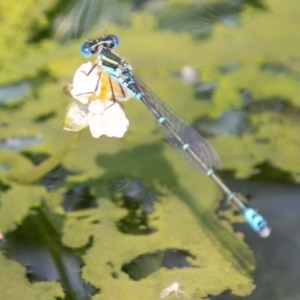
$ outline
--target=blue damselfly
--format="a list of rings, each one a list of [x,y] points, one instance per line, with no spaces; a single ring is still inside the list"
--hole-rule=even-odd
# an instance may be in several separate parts
[[[93,67],[100,67],[107,71],[110,75],[120,82],[126,91],[146,105],[151,114],[156,118],[168,142],[182,154],[185,159],[200,171],[209,176],[224,193],[227,197],[227,199],[233,202],[241,212],[245,220],[254,231],[258,233],[260,237],[268,237],[271,230],[264,218],[260,215],[252,208],[246,205],[240,200],[236,194],[232,192],[214,172],[213,168],[217,169],[220,168],[220,161],[217,154],[209,143],[197,132],[182,120],[164,103],[151,91],[150,91],[142,81],[133,75],[132,68],[127,62],[110,50],[119,46],[119,39],[114,35],[106,35],[97,39],[84,42],[81,48],[81,52],[83,56],[88,57],[93,54],[97,54],[98,58]]]

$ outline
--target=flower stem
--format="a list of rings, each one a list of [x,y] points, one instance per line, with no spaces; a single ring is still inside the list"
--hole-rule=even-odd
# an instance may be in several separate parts
[[[24,184],[29,184],[35,182],[41,178],[52,170],[61,163],[62,159],[73,149],[76,147],[80,136],[79,132],[72,132],[70,136],[64,145],[55,153],[43,162],[29,171],[25,173],[16,176],[12,176],[12,180],[19,183]]]

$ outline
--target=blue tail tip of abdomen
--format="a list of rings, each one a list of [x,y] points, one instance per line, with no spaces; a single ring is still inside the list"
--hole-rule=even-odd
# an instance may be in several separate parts
[[[253,208],[249,207],[243,211],[243,216],[245,220],[254,231],[258,233],[260,237],[265,238],[269,236],[271,232],[271,228],[268,225],[264,218],[256,212]]]

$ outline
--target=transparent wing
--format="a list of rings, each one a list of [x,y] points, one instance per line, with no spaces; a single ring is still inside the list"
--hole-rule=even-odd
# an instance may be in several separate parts
[[[218,155],[212,147],[199,133],[189,126],[181,119],[165,104],[151,91],[147,87],[138,77],[134,77],[137,84],[143,95],[141,101],[145,104],[152,115],[159,121],[162,131],[165,136],[167,141],[180,152],[180,153],[195,169],[205,172],[212,168],[220,168],[221,164]],[[164,121],[160,122],[161,121],[163,117]]]

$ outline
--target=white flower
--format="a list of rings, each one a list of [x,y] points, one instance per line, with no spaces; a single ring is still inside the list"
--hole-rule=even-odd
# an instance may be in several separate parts
[[[124,101],[128,100],[130,97],[117,81],[110,77],[106,71],[102,70],[100,66],[93,67],[92,63],[90,62],[80,66],[75,73],[72,86],[70,93],[74,99],[68,106],[64,122],[64,129],[71,131],[79,131],[89,126],[91,133],[94,138],[98,138],[102,135],[119,138],[123,137],[129,125],[129,122],[123,110],[119,104],[112,100]]]

